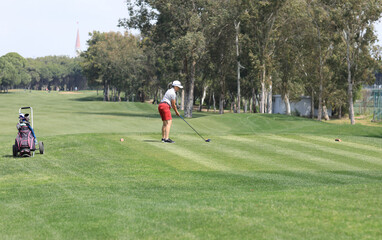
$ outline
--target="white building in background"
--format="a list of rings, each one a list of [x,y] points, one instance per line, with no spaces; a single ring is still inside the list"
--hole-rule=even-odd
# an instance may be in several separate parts
[[[302,96],[299,101],[290,101],[290,106],[292,115],[297,113],[300,116],[309,117],[311,114],[311,97],[307,96]],[[273,95],[273,114],[286,114],[286,110],[285,103],[282,98],[281,95]],[[330,118],[332,115],[332,109],[328,107],[328,114]],[[317,115],[318,110],[316,109],[315,109],[314,113],[316,117]]]
[[[79,35],[79,28],[77,28],[77,34],[75,47],[75,51],[76,57],[80,57],[79,56],[81,53],[80,36]],[[78,21],[77,24],[78,26]]]

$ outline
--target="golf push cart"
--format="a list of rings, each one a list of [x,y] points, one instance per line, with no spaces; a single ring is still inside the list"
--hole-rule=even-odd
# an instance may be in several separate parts
[[[32,132],[26,124],[24,124],[18,129],[18,133],[13,146],[13,156],[16,157],[20,156],[23,157],[27,157],[34,156],[36,148],[35,143],[35,139],[32,133]],[[30,109],[30,114],[28,113],[25,114],[26,118],[30,116],[30,123],[29,123],[33,130],[33,111],[32,107],[23,107],[19,109],[19,115],[23,109],[24,110]],[[40,154],[44,154],[44,146],[43,142],[38,142],[38,145]]]

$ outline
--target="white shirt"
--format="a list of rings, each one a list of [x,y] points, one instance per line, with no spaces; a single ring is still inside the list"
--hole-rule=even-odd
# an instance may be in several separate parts
[[[161,102],[165,102],[169,104],[171,107],[171,100],[175,100],[176,98],[176,93],[174,88],[170,88],[172,89],[167,90],[162,100],[161,101]]]

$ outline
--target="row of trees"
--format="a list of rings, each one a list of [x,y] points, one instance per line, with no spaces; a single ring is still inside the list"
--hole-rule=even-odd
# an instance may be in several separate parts
[[[250,103],[250,111],[265,113],[272,111],[272,93],[281,94],[286,104],[287,113],[290,114],[290,100],[295,99],[302,95],[310,95],[318,110],[318,120],[329,105],[339,114],[347,112],[353,125],[354,121],[353,101],[362,84],[374,82],[374,73],[379,67],[379,51],[373,45],[376,39],[373,29],[373,23],[379,19],[382,9],[382,0],[280,0],[276,1],[224,0],[220,1],[208,0],[136,0],[127,2],[130,17],[119,21],[119,25],[140,30],[141,34],[139,38],[129,35],[108,34],[94,33],[89,43],[89,49],[83,55],[89,79],[102,81],[106,89],[111,85],[120,89],[139,90],[141,97],[158,95],[158,89],[165,90],[168,82],[178,79],[185,84],[185,116],[191,117],[196,97],[201,104],[206,97],[212,99],[218,98],[220,114],[230,104],[236,113],[244,109],[241,105]],[[132,49],[110,44],[113,38],[126,38]],[[127,49],[134,52],[127,58]],[[113,58],[117,58],[106,62],[101,62]]]
[[[296,100],[302,95],[309,95],[312,99],[312,118],[317,107],[319,121],[329,106],[339,114],[348,113],[352,124],[354,124],[354,115],[353,104],[362,85],[372,83],[380,65],[380,50],[373,44],[376,40],[372,24],[379,19],[382,11],[382,0],[332,0],[262,0],[258,1],[244,0],[128,0],[127,5],[130,17],[119,21],[119,25],[140,30],[141,36],[136,36],[127,32],[123,34],[111,32],[107,33],[93,32],[88,42],[88,49],[78,58],[58,57],[54,56],[34,59],[25,59],[15,53],[10,53],[0,58],[0,87],[5,88],[12,86],[22,86],[32,88],[60,87],[64,89],[76,87],[82,89],[86,85],[85,76],[90,87],[104,88],[104,101],[121,101],[121,92],[128,99],[133,96],[140,101],[151,99],[157,102],[171,81],[180,79],[184,84],[184,108],[186,117],[192,117],[193,107],[198,101],[201,109],[206,98],[209,106],[217,100],[220,114],[229,107],[236,112],[246,111],[248,106],[251,112],[272,113],[272,94],[281,94],[285,103],[287,114],[291,114],[290,100]]]
[[[144,100],[146,97],[145,93],[147,93],[151,83],[155,81],[144,73],[156,68],[150,66],[147,62],[148,56],[144,56],[145,47],[143,43],[138,37],[128,33],[123,34],[114,32],[104,33],[96,31],[90,34],[91,38],[87,41],[89,49],[81,54],[82,60],[81,65],[88,80],[89,86],[98,88],[100,85],[104,90],[104,101],[116,100],[121,101],[121,92],[124,92],[126,100],[133,95],[138,97],[138,100]]]
[[[67,89],[73,89],[76,87],[79,89],[83,89],[87,87],[87,82],[82,72],[79,58],[71,58],[64,56],[50,56],[33,59],[29,58],[26,59],[17,53],[12,52],[0,57],[0,86],[2,90],[7,91],[8,88],[16,88],[41,89],[45,90],[46,89],[56,90],[57,88],[66,90]]]

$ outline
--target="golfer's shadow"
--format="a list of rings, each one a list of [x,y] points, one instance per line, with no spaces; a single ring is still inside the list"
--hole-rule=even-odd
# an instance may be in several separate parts
[[[12,155],[4,155],[1,157],[8,158],[14,158],[14,156]]]
[[[143,142],[148,142],[155,143],[159,143],[157,142],[161,143],[161,140],[143,140]]]

